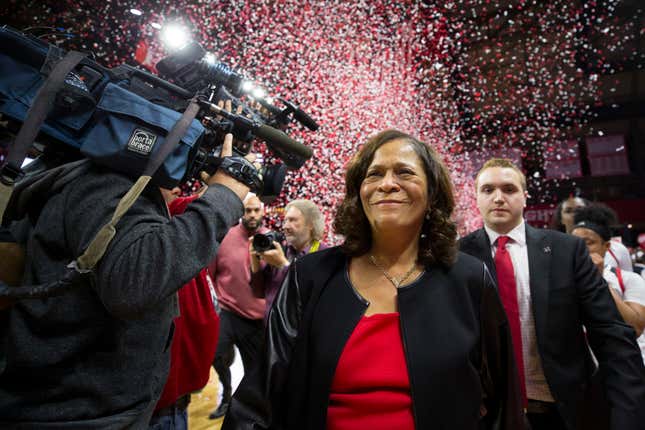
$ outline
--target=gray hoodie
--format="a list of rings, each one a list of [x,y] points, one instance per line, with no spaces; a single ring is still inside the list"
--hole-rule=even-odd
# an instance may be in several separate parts
[[[22,300],[0,315],[0,353],[6,364],[0,375],[0,428],[145,428],[167,377],[173,318],[176,314],[176,291],[213,260],[222,237],[243,213],[242,201],[224,185],[211,187],[182,214],[170,219],[165,203],[157,187],[149,186],[118,224],[116,235],[86,284],[55,297]],[[55,281],[65,273],[66,266],[83,252],[101,226],[110,218],[117,203],[133,183],[129,178],[85,161],[67,166],[67,170],[54,172],[16,190],[9,215],[15,219],[27,214],[34,224],[26,244],[27,257],[24,284],[38,284]]]

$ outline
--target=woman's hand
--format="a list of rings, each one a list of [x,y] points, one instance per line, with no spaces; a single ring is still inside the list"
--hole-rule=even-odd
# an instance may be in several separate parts
[[[591,253],[590,256],[593,263],[597,268],[602,277],[602,275],[604,271],[604,257],[597,253]]]

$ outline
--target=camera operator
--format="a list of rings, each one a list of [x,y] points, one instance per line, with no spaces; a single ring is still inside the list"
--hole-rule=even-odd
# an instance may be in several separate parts
[[[244,201],[244,213],[240,224],[230,229],[222,241],[220,250],[209,268],[215,282],[215,288],[221,309],[219,337],[213,364],[223,388],[221,403],[208,417],[214,419],[225,415],[232,395],[230,367],[234,358],[234,345],[239,348],[245,372],[249,372],[249,366],[258,359],[258,355],[262,352],[264,333],[263,319],[266,300],[254,296],[250,288],[250,258],[247,241],[256,233],[264,233],[269,231],[261,225],[264,214],[264,206],[258,197],[250,193]]]
[[[288,267],[293,260],[309,253],[328,248],[325,244],[321,242],[324,230],[324,219],[318,207],[312,201],[301,199],[290,202],[285,208],[285,215],[283,225],[283,232],[287,243],[286,254],[278,242],[273,241],[273,248],[263,251],[255,250],[252,240],[249,246],[251,256],[251,284],[254,294],[258,297],[266,297],[266,318],[276,295],[287,272]],[[262,268],[262,261],[266,262],[266,266]]]
[[[242,200],[249,190],[247,186],[220,170],[207,179],[208,190],[181,214],[171,218],[159,188],[150,184],[117,225],[116,234],[96,267],[80,286],[52,298],[20,300],[1,313],[0,374],[0,428],[146,428],[156,402],[166,381],[173,330],[172,320],[178,313],[177,290],[194,277],[214,258],[219,244],[228,229],[242,215]],[[35,182],[29,187],[15,191],[17,200],[35,223],[27,241],[24,284],[41,284],[56,281],[65,274],[67,264],[82,253],[101,227],[110,219],[117,204],[133,183],[130,178],[87,161],[65,165],[56,180]],[[223,157],[232,154],[232,137],[229,133],[224,140]]]

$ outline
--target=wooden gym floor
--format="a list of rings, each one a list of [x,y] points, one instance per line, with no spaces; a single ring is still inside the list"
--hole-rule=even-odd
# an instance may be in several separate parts
[[[217,405],[218,393],[218,378],[212,367],[209,380],[206,386],[199,392],[193,393],[191,397],[191,401],[188,408],[188,425],[190,430],[220,430],[224,418],[213,420],[208,419],[209,414],[214,410]]]

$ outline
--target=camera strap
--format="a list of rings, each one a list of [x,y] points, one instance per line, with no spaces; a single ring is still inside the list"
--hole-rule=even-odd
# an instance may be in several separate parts
[[[197,103],[194,98],[169,133],[160,149],[147,163],[142,174],[119,202],[110,221],[101,228],[83,254],[69,266],[80,272],[90,272],[102,257],[116,233],[116,225],[123,216],[130,208],[146,187],[154,174],[168,156],[177,146],[185,134],[201,108]]]
[[[22,175],[22,165],[30,148],[42,126],[47,116],[53,108],[56,96],[63,85],[67,76],[83,59],[86,55],[76,51],[70,51],[61,60],[57,62],[37,93],[31,106],[28,110],[26,117],[14,141],[10,146],[9,154],[0,170],[0,220],[2,220],[15,183]]]
[[[254,165],[243,157],[237,156],[230,156],[222,158],[218,168],[223,170],[230,176],[248,186],[252,192],[257,193],[262,189],[263,182],[262,177]]]
[[[159,151],[149,160],[144,169],[143,173],[127,193],[119,202],[111,220],[101,228],[84,253],[76,261],[71,264],[72,268],[81,272],[91,271],[104,254],[110,242],[116,233],[116,224],[134,203],[150,181],[153,175],[172,151],[176,148],[200,110],[200,106],[194,98],[188,106],[178,121],[171,130]],[[242,157],[235,156],[231,157],[224,157],[219,167],[232,177],[248,186],[256,191],[262,188],[262,178],[258,171],[249,161]]]
[[[45,120],[54,107],[56,97],[69,73],[85,58],[85,54],[71,50],[61,60],[57,61],[37,93],[32,104],[28,110],[24,121],[15,139],[12,143],[7,157],[0,169],[0,221],[2,220],[16,183],[23,175],[22,166],[28,151],[39,132]],[[6,279],[0,282],[0,310],[10,306],[14,298],[40,297],[48,294],[52,288],[59,293],[73,287],[77,273],[67,273],[62,279],[54,283],[32,286],[23,286],[7,285],[12,280]],[[21,267],[24,256],[22,248],[16,244],[12,250],[13,258],[22,262],[14,268],[16,278],[22,277]]]
[[[109,244],[116,233],[116,224],[131,207],[150,181],[153,174],[163,162],[165,158],[176,146],[186,132],[189,126],[199,111],[199,106],[192,100],[181,118],[173,127],[158,154],[148,161],[144,172],[119,202],[110,221],[101,228],[83,254],[74,261],[68,265],[68,270],[62,278],[56,281],[41,285],[13,286],[0,282],[0,309],[9,305],[12,301],[23,299],[49,297],[63,293],[81,285],[80,279],[89,275],[92,270],[104,254]]]

